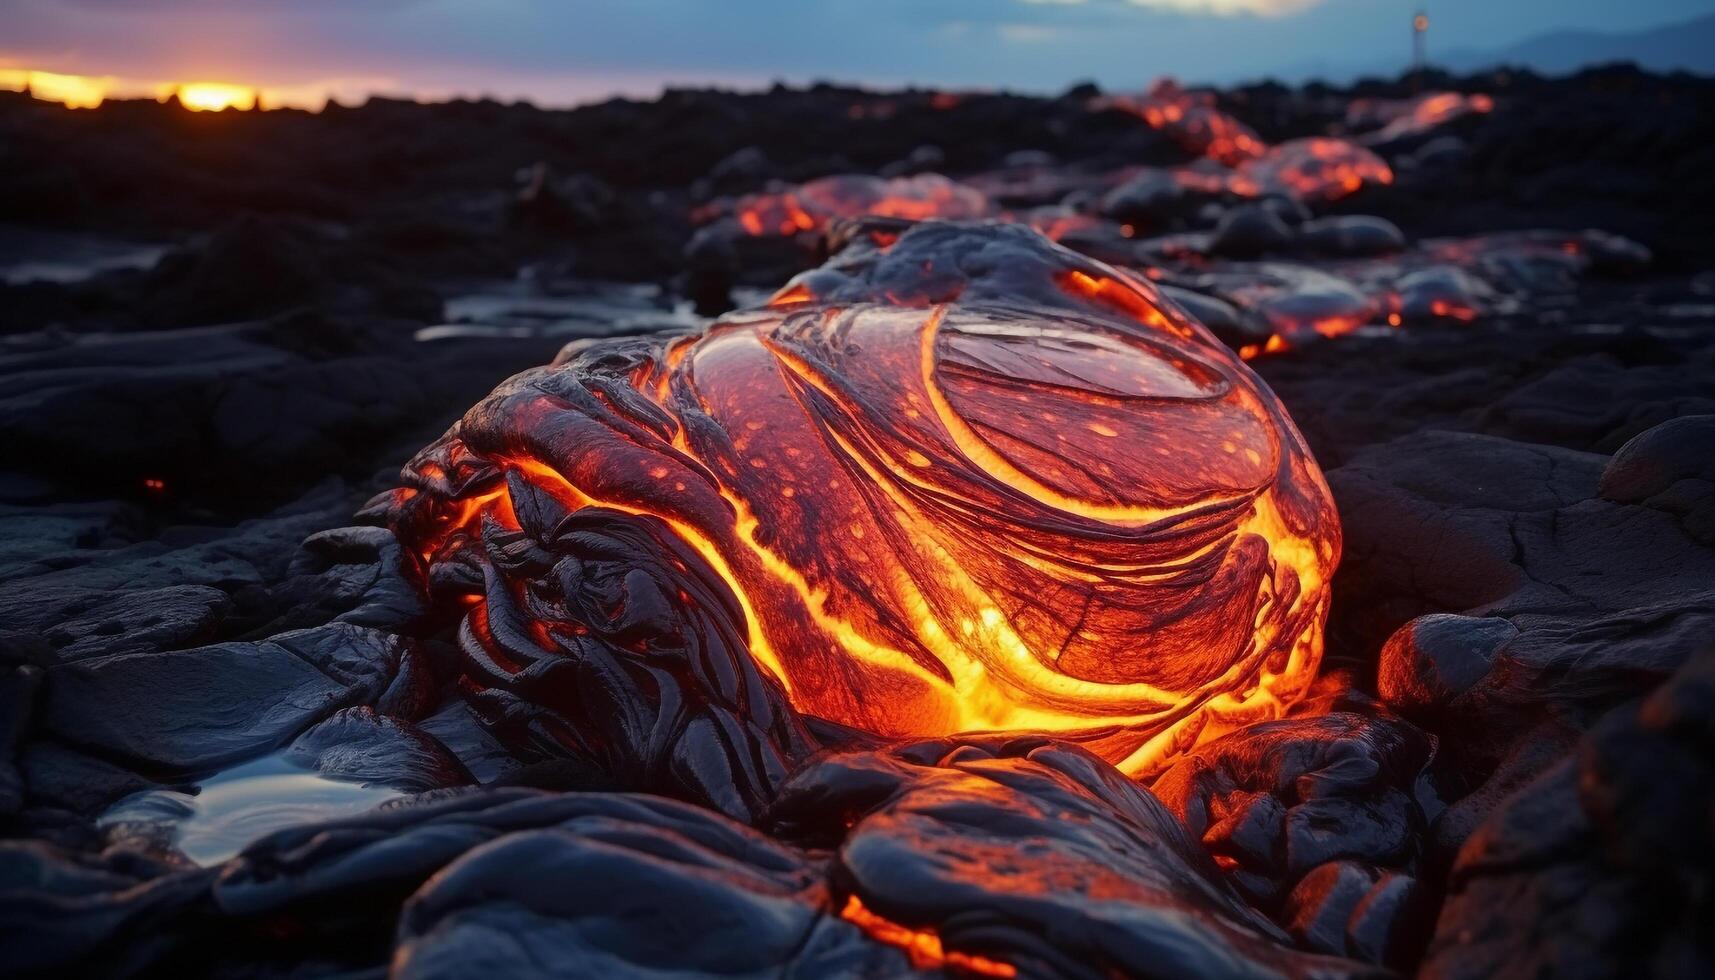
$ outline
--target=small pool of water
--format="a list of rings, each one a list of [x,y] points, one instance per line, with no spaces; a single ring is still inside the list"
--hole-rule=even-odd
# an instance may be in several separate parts
[[[208,778],[195,794],[164,790],[150,790],[121,799],[97,820],[98,826],[108,828],[123,824],[141,825],[149,835],[158,835],[201,866],[223,862],[257,839],[287,827],[355,815],[404,794],[397,789],[333,780],[289,763],[280,753],[248,762]]]
[[[687,299],[664,296],[655,285],[596,281],[562,283],[549,290],[525,277],[520,279],[470,284],[444,302],[446,322],[420,329],[415,336],[420,341],[478,338],[601,338],[667,331],[684,331],[702,328],[711,319],[697,314]],[[732,294],[739,308],[763,303],[768,292],[741,287]]]

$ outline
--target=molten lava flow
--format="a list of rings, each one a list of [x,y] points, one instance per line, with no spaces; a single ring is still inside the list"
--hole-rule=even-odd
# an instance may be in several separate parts
[[[1290,349],[1290,346],[1280,335],[1276,334],[1268,337],[1266,342],[1262,344],[1253,344],[1241,346],[1238,351],[1240,357],[1244,360],[1251,360],[1265,353],[1278,353]]]
[[[1169,79],[1162,79],[1144,97],[1115,96],[1098,99],[1094,107],[1100,109],[1115,109],[1136,115],[1155,129],[1162,131],[1189,153],[1208,157],[1230,167],[1261,156],[1268,146],[1253,130],[1215,107],[1213,93],[1187,91]]]
[[[1059,242],[1068,236],[1100,227],[1102,222],[1095,216],[1077,212],[1062,205],[1052,205],[1035,208],[1020,217],[1027,224],[1051,240]]]
[[[1364,142],[1372,144],[1384,143],[1423,133],[1468,114],[1483,114],[1494,110],[1494,100],[1486,95],[1445,91],[1426,94],[1407,100],[1357,99],[1348,106],[1346,121],[1348,126],[1357,129],[1379,127],[1361,137]]]
[[[909,956],[913,967],[918,970],[941,969],[990,977],[1015,977],[1018,971],[1010,964],[985,957],[945,949],[939,936],[934,930],[910,928],[891,921],[867,909],[857,895],[851,895],[841,913],[841,918],[858,926],[877,941],[903,949]]]
[[[1392,184],[1393,174],[1387,163],[1371,151],[1346,140],[1324,137],[1313,137],[1288,141],[1272,148],[1264,155],[1242,166],[1239,174],[1264,192],[1279,193],[1312,203],[1328,203],[1350,195],[1369,183]]]
[[[911,230],[873,261],[971,299],[915,308],[871,302],[832,305],[800,283],[763,310],[731,314],[699,336],[592,347],[507,382],[412,463],[390,519],[439,581],[475,560],[509,588],[520,607],[547,609],[536,584],[506,579],[518,547],[500,540],[519,525],[507,480],[525,480],[570,510],[594,506],[662,520],[730,587],[751,657],[778,682],[796,710],[893,738],[992,730],[1053,732],[1080,742],[1133,774],[1152,771],[1182,749],[1245,723],[1278,715],[1314,678],[1340,533],[1321,475],[1274,397],[1201,327],[1161,304],[1149,285],[1059,250],[1023,230],[929,224]],[[967,287],[933,278],[958,261],[922,259],[913,238],[970,248],[988,241],[987,280]],[[506,668],[478,609],[468,640],[482,671]],[[540,645],[579,626],[560,622],[531,629]],[[881,282],[875,290],[922,295],[925,288]],[[1010,288],[1011,304],[982,298]],[[1034,245],[1008,253],[1023,233]]]
[[[930,218],[962,219],[980,217],[989,209],[983,193],[933,173],[889,179],[858,175],[833,176],[812,181],[784,192],[750,195],[739,200],[733,215],[746,233],[755,236],[774,235],[789,236],[801,232],[821,230],[830,220],[868,215],[919,220]]]

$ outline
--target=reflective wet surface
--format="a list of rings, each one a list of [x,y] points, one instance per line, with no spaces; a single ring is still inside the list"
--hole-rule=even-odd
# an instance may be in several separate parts
[[[132,833],[142,832],[174,847],[197,864],[210,865],[227,860],[258,839],[281,829],[359,814],[404,794],[392,788],[334,780],[292,764],[278,753],[244,763],[208,778],[192,793],[169,790],[146,791],[120,800],[97,820],[98,826],[110,828],[127,823]]]

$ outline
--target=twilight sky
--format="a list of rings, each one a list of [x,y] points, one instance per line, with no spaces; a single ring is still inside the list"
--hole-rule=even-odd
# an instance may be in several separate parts
[[[757,86],[779,79],[1056,91],[1079,79],[1093,79],[1109,88],[1135,88],[1164,73],[1190,81],[1227,82],[1273,74],[1289,77],[1404,68],[1414,0],[0,0],[0,67],[116,77],[124,82],[221,81],[261,87],[297,102],[330,90],[350,99],[374,91],[430,97],[479,93],[559,105],[620,93],[652,96],[664,83]],[[1712,12],[1715,0],[1421,0],[1431,16],[1430,50],[1493,49],[1555,30],[1638,31]]]

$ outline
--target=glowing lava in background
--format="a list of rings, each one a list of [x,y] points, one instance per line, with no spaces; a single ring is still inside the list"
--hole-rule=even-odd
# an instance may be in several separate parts
[[[1120,110],[1137,116],[1154,128],[1165,133],[1189,153],[1210,158],[1230,168],[1261,156],[1269,146],[1252,129],[1217,108],[1213,92],[1185,90],[1171,79],[1160,79],[1145,96],[1109,96],[1098,98],[1092,108]]]
[[[504,529],[518,527],[507,479],[526,480],[570,510],[593,506],[663,520],[731,589],[751,655],[801,712],[893,738],[992,730],[1052,732],[1080,742],[1131,773],[1149,773],[1192,743],[1282,712],[1315,677],[1340,530],[1324,481],[1277,400],[1230,352],[1141,281],[1063,251],[1025,230],[959,226],[958,254],[920,259],[912,244],[951,232],[928,224],[884,244],[914,276],[956,266],[974,249],[1013,297],[1009,302],[943,283],[952,303],[900,285],[898,302],[818,302],[809,286],[787,289],[771,308],[728,315],[700,335],[578,347],[552,365],[513,377],[411,463],[389,519],[435,579],[439,570],[490,562],[520,609],[549,609],[553,583],[506,579]],[[487,635],[478,594],[465,637],[476,673],[508,670],[507,642],[575,650],[580,623],[539,622],[528,637]]]
[[[746,234],[787,236],[806,231],[818,231],[834,219],[869,215],[919,220],[928,218],[965,219],[983,216],[989,208],[983,193],[933,173],[889,179],[860,175],[841,175],[818,179],[784,191],[750,195],[740,199],[733,213]]]

